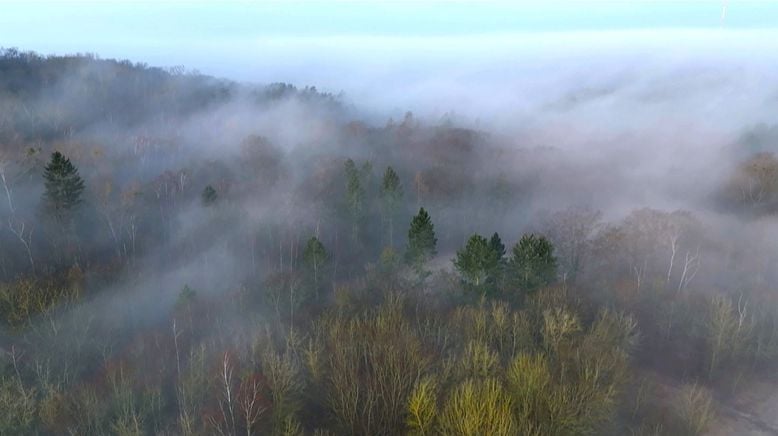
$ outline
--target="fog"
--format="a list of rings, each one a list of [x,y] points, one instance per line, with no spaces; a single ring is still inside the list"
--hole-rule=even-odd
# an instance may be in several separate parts
[[[3,325],[0,346],[9,357],[2,395],[22,395],[38,417],[25,422],[17,409],[0,430],[57,434],[119,433],[130,428],[137,434],[310,434],[319,429],[347,434],[399,434],[413,430],[406,403],[424,376],[439,377],[441,390],[436,432],[452,435],[445,412],[457,386],[483,379],[483,374],[424,363],[393,404],[376,400],[370,411],[386,418],[366,422],[339,403],[340,361],[319,361],[325,376],[318,376],[304,342],[332,353],[341,339],[336,319],[369,320],[399,294],[407,300],[408,335],[430,349],[430,362],[469,358],[471,333],[459,330],[457,316],[502,304],[531,331],[520,354],[516,339],[477,338],[495,350],[495,367],[506,368],[522,353],[532,353],[562,368],[553,386],[566,387],[565,359],[590,353],[612,356],[600,414],[570,431],[541,422],[540,413],[510,419],[517,435],[522,424],[546,434],[613,433],[663,427],[667,435],[688,427],[687,415],[658,422],[654,411],[631,412],[615,404],[641,388],[622,375],[651,378],[659,386],[682,393],[703,384],[718,420],[732,405],[721,398],[768,384],[778,336],[775,287],[778,283],[778,162],[774,158],[778,104],[778,32],[769,29],[575,31],[439,36],[284,36],[257,39],[229,37],[187,45],[164,39],[153,52],[114,45],[90,57],[5,50],[0,63],[0,157],[2,180],[0,255]],[[255,421],[235,422],[227,360],[233,352],[242,373],[262,376],[262,411]],[[51,206],[56,195],[42,177],[51,171],[55,150],[71,160],[86,185],[79,201]],[[556,246],[553,271],[539,285],[528,283],[519,241],[532,232]],[[492,267],[471,273],[462,261],[474,233],[490,236],[497,231],[509,253]],[[423,206],[431,214],[437,246],[415,261],[409,222]],[[148,412],[142,400],[124,400],[110,372],[125,365],[138,399],[154,389],[167,405]],[[550,314],[568,310],[579,324],[564,347],[550,340]],[[102,389],[113,382],[112,409],[85,412],[83,392]],[[625,333],[592,340],[611,312],[621,314]],[[386,167],[393,167],[403,188],[397,203],[388,201]],[[198,346],[203,355],[200,398],[181,371],[196,371]],[[275,363],[278,356],[300,382],[284,388]],[[743,425],[774,427],[757,410],[747,409]],[[350,381],[370,395],[371,368]],[[314,237],[327,251],[324,271],[309,242]],[[629,319],[635,318],[641,346],[633,343]],[[650,398],[659,410],[673,405],[658,395]],[[489,378],[510,377],[508,369],[491,369]],[[724,381],[726,371],[739,371],[733,386]],[[135,64],[110,59],[127,51]]]
[[[213,55],[207,60],[199,59],[197,53],[180,55],[184,65],[200,65],[199,70],[245,82],[268,83],[281,81],[341,94],[362,120],[380,127],[389,117],[399,121],[408,110],[425,124],[450,123],[491,133],[508,149],[549,148],[562,151],[574,168],[603,179],[571,196],[589,195],[599,208],[624,210],[649,205],[667,209],[701,207],[693,203],[705,199],[732,163],[729,147],[759,123],[771,124],[778,100],[778,85],[773,73],[778,60],[765,54],[775,50],[777,36],[773,30],[735,30],[719,29],[537,33],[442,37],[279,37],[229,43],[218,41],[205,49]],[[271,129],[256,129],[266,135],[278,135],[286,124],[270,117]],[[286,137],[276,142],[288,145],[308,143],[310,139]],[[301,136],[316,130],[289,128]],[[227,108],[216,114],[223,117],[236,108]]]

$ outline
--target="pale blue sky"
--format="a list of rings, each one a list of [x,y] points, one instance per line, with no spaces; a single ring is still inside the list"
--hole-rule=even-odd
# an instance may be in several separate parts
[[[88,52],[107,58],[123,58],[160,66],[181,65],[210,74],[255,82],[288,81],[299,85],[315,84],[324,89],[359,94],[361,90],[392,80],[396,82],[429,77],[438,81],[443,72],[449,77],[487,73],[491,69],[505,69],[520,58],[524,68],[538,59],[556,56],[566,59],[586,53],[598,56],[603,53],[651,54],[659,50],[677,50],[676,57],[700,56],[703,52],[725,49],[731,54],[755,58],[774,55],[778,37],[778,1],[711,0],[689,1],[525,1],[499,2],[473,1],[403,2],[287,1],[283,2],[193,1],[0,1],[0,47],[16,47],[48,54]]]
[[[287,1],[283,2],[145,1],[26,1],[0,1],[0,45],[15,45],[33,48],[58,47],[83,50],[83,45],[115,41],[119,44],[148,39],[189,40],[291,36],[374,35],[389,36],[467,35],[471,34],[557,31],[692,28],[716,28],[721,25],[722,9],[727,9],[724,25],[728,28],[778,28],[778,1],[708,0],[686,1],[549,1],[477,2],[473,1],[403,2]]]

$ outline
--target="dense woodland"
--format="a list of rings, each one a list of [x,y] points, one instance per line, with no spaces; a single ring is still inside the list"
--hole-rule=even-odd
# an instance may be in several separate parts
[[[754,127],[726,152],[732,159],[723,181],[689,210],[665,210],[648,204],[619,215],[592,207],[591,202],[549,201],[573,185],[584,191],[586,180],[558,181],[568,166],[551,147],[520,147],[499,134],[459,127],[449,120],[423,122],[409,112],[403,118],[380,122],[362,117],[343,97],[283,84],[255,86],[211,78],[181,69],[167,70],[84,55],[59,57],[7,50],[0,52],[0,392],[0,434],[317,435],[443,434],[452,435],[703,434],[715,422],[727,398],[775,375],[778,352],[778,252],[768,236],[778,205],[778,159],[773,154],[775,127]]]

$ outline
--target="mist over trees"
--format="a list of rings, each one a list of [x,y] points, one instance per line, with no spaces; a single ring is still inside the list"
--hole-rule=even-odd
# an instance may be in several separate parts
[[[778,260],[775,203],[778,187],[774,127],[742,125],[743,135],[714,153],[722,162],[717,178],[698,177],[684,157],[665,168],[636,154],[602,152],[591,159],[530,131],[514,135],[413,115],[375,121],[343,97],[286,84],[248,85],[180,69],[167,70],[87,55],[43,56],[11,49],[0,52],[0,405],[0,434],[336,434],[555,435],[588,434],[703,434],[738,404],[726,400],[770,383],[778,353]],[[547,110],[565,112],[581,102],[579,97]],[[773,428],[744,411],[752,425]],[[678,188],[670,194],[655,179]]]

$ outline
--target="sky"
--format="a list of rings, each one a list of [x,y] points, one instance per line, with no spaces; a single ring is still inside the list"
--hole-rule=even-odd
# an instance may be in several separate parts
[[[551,0],[498,2],[478,1],[375,1],[371,2],[321,1],[249,2],[229,1],[12,1],[0,1],[0,46],[28,49],[44,52],[91,52],[106,56],[157,57],[163,51],[171,62],[169,51],[178,48],[185,52],[198,49],[209,50],[220,44],[245,44],[299,39],[375,37],[390,38],[440,37],[548,32],[692,29],[761,29],[778,27],[778,1],[751,2],[739,0],[663,1],[555,1]]]
[[[2,1],[0,32],[3,42],[61,48],[73,47],[74,42],[87,47],[109,42],[123,44],[139,40],[197,41],[230,38],[264,38],[296,36],[370,35],[395,36],[464,35],[470,34],[555,31],[691,28],[717,28],[723,24],[730,28],[756,28],[775,27],[778,23],[778,1],[751,2],[740,0],[655,1],[555,1],[551,0],[498,2],[478,1],[375,1],[371,2],[321,1],[249,2],[225,1],[74,1]]]

